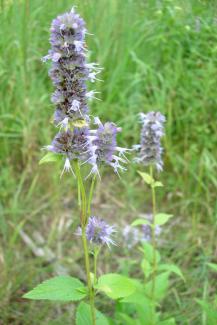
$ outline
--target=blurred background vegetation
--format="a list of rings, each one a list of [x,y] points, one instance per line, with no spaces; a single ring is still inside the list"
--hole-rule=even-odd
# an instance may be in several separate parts
[[[60,180],[59,167],[54,165],[37,165],[44,153],[39,149],[50,142],[56,131],[50,121],[54,109],[50,101],[52,86],[47,74],[48,67],[40,61],[49,48],[49,29],[51,21],[55,16],[68,10],[74,5],[86,21],[89,32],[95,34],[86,40],[91,51],[91,61],[97,61],[104,69],[101,75],[103,82],[96,84],[96,90],[101,92],[99,101],[92,102],[92,115],[99,115],[103,121],[112,120],[122,127],[122,132],[119,136],[120,145],[129,147],[139,141],[138,111],[160,110],[167,118],[165,144],[165,169],[161,176],[165,187],[160,192],[157,200],[161,210],[175,215],[172,224],[164,230],[159,244],[164,259],[178,264],[186,277],[186,284],[174,279],[171,292],[163,306],[166,313],[175,317],[179,325],[211,325],[196,301],[197,297],[212,303],[215,296],[215,275],[207,269],[207,262],[217,262],[216,228],[217,224],[217,95],[217,1],[181,0],[60,0],[1,0],[0,21],[0,167],[0,320],[0,324],[70,324],[74,306],[24,301],[20,296],[50,274],[65,272],[83,277],[82,259],[77,238],[73,234],[76,227],[76,196],[74,180],[67,176]],[[136,172],[137,166],[130,164],[127,171],[120,180],[108,170],[104,171],[102,182],[98,183],[93,213],[103,216],[111,223],[118,224],[120,230],[140,214],[150,211],[148,190],[140,180]],[[140,268],[136,253],[118,248],[106,254],[100,271],[117,271],[134,274]],[[107,312],[106,306],[102,307]]]

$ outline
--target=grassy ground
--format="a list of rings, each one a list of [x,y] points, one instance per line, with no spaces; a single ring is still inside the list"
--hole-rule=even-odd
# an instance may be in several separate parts
[[[21,298],[22,294],[41,280],[56,272],[76,273],[82,278],[82,260],[73,233],[76,225],[71,222],[71,213],[76,214],[74,183],[66,177],[60,182],[57,166],[38,166],[38,161],[42,155],[40,148],[49,143],[55,131],[49,122],[53,109],[50,101],[51,83],[47,75],[47,66],[41,63],[40,58],[47,53],[50,21],[58,14],[70,9],[73,4],[77,5],[78,10],[87,22],[88,30],[95,35],[88,37],[88,45],[91,50],[91,59],[99,62],[104,68],[101,78],[105,81],[96,86],[102,102],[94,102],[91,109],[94,115],[99,114],[102,119],[115,121],[124,129],[118,140],[123,145],[128,146],[139,141],[138,112],[158,109],[167,116],[167,125],[165,144],[165,171],[162,175],[165,188],[158,200],[162,210],[175,214],[176,218],[172,225],[163,232],[161,247],[164,258],[176,262],[182,269],[187,279],[186,285],[174,280],[170,296],[163,307],[168,314],[175,315],[178,325],[210,325],[195,300],[203,298],[212,301],[215,293],[215,277],[205,266],[208,261],[217,262],[216,228],[217,222],[217,204],[216,199],[217,177],[216,147],[217,143],[217,99],[216,95],[217,81],[217,6],[215,1],[173,0],[158,1],[126,0],[85,0],[79,1],[59,0],[1,1],[0,56],[0,149],[1,172],[0,177],[0,301],[0,324],[70,324],[74,307],[47,303],[24,302]],[[149,195],[138,178],[135,167],[129,166],[128,171],[120,180],[105,173],[102,183],[98,185],[97,196],[94,203],[95,211],[121,225],[135,218],[139,212],[149,212]],[[119,269],[125,273],[128,261],[116,249],[116,259],[111,266],[110,256],[106,256],[101,271]]]

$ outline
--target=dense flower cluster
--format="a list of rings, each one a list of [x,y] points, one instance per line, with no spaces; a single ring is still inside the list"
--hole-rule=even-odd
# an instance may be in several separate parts
[[[116,232],[114,226],[111,226],[107,224],[104,220],[98,217],[92,216],[88,218],[88,223],[86,227],[86,235],[89,242],[96,245],[102,245],[106,244],[107,246],[114,245],[116,244],[112,238],[113,234]],[[77,235],[81,235],[81,228],[79,228],[76,233]]]
[[[164,127],[163,125],[165,121],[165,117],[159,112],[150,112],[146,114],[140,113],[142,125],[140,145],[133,146],[135,149],[139,151],[138,158],[137,156],[136,161],[145,165],[146,166],[154,164],[159,172],[162,170],[163,166],[162,158],[161,158],[163,150],[161,144],[161,138],[164,134]]]
[[[87,50],[85,42],[85,36],[87,33],[84,20],[77,14],[73,8],[70,12],[59,16],[52,21],[50,41],[51,47],[48,53],[43,59],[43,61],[51,60],[52,64],[49,74],[56,89],[52,95],[51,99],[56,107],[54,115],[54,124],[60,127],[60,131],[55,137],[50,145],[45,148],[49,151],[63,155],[65,159],[64,171],[72,170],[70,162],[73,158],[83,162],[87,162],[92,166],[91,173],[99,173],[98,167],[102,162],[112,167],[117,174],[119,169],[124,170],[125,168],[119,162],[125,163],[127,159],[123,157],[126,149],[117,147],[116,142],[116,138],[117,132],[121,130],[113,123],[108,122],[103,125],[98,118],[93,118],[97,125],[98,129],[94,130],[90,129],[91,120],[89,115],[88,100],[95,98],[95,90],[88,91],[86,83],[88,81],[93,82],[97,79],[97,75],[101,70],[96,63],[87,63]],[[78,125],[81,127],[80,131]]]
[[[86,149],[87,143],[87,137],[89,133],[89,129],[86,127],[82,127],[84,128],[75,128],[71,130],[63,131],[59,131],[52,141],[51,145],[47,146],[46,149],[52,152],[65,156],[65,163],[63,171],[67,171],[72,170],[70,162],[70,160],[75,159],[79,159],[85,161],[87,158],[87,153]]]
[[[48,60],[52,60],[52,66],[49,72],[49,75],[56,89],[51,98],[52,102],[56,105],[56,110],[54,116],[54,122],[66,128],[70,126],[70,122],[80,119],[84,119],[88,120],[88,109],[87,100],[94,96],[94,92],[87,92],[86,81],[89,80],[93,83],[96,79],[96,76],[100,71],[96,63],[86,63],[86,53],[85,38],[86,30],[84,21],[72,8],[71,12],[61,15],[52,21],[50,41],[51,46],[48,55],[43,58],[44,61]]]
[[[117,134],[121,129],[117,127],[114,123],[108,122],[103,125],[99,118],[95,118],[95,123],[99,127],[95,130],[91,130],[88,137],[89,149],[88,154],[89,152],[89,157],[88,161],[92,166],[92,172],[98,172],[98,165],[104,163],[112,167],[117,174],[119,170],[125,170],[126,168],[119,163],[126,163],[127,160],[124,154],[128,149],[122,148],[117,146],[116,138]]]

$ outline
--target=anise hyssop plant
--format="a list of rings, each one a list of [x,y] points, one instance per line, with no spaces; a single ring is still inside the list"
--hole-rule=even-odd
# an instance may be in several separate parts
[[[126,149],[118,146],[116,140],[117,133],[121,131],[113,122],[102,123],[98,117],[90,117],[88,102],[95,98],[96,91],[87,89],[87,82],[94,83],[101,70],[97,63],[87,63],[88,50],[85,41],[87,30],[84,20],[73,9],[69,12],[59,16],[51,22],[50,39],[51,48],[42,61],[51,60],[49,75],[53,83],[55,90],[51,97],[55,110],[53,118],[53,122],[58,130],[50,145],[43,147],[49,152],[41,159],[40,164],[63,159],[63,165],[61,176],[66,172],[70,173],[77,181],[78,195],[78,206],[80,210],[80,226],[75,233],[81,236],[83,246],[84,262],[86,274],[86,285],[78,279],[70,276],[57,276],[45,281],[23,296],[28,299],[51,300],[70,302],[81,301],[77,308],[75,319],[77,325],[87,324],[99,325],[108,324],[108,318],[95,309],[95,297],[98,292],[104,293],[111,299],[119,299],[130,295],[136,288],[134,282],[128,278],[118,274],[107,274],[97,277],[97,260],[99,253],[103,246],[110,246],[115,244],[113,236],[116,230],[100,217],[91,215],[91,205],[96,177],[100,178],[100,169],[103,164],[110,166],[117,174],[125,169],[124,164],[128,163],[125,155]],[[88,175],[84,175],[83,165],[90,165]],[[94,262],[91,266],[89,255],[94,254]],[[89,189],[87,178],[91,178],[91,184]]]

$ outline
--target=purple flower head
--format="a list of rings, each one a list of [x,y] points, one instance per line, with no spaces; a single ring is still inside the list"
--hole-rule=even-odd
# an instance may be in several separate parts
[[[99,127],[95,130],[90,130],[90,135],[88,136],[89,150],[89,157],[88,161],[92,166],[92,172],[94,173],[98,172],[98,167],[102,162],[112,167],[117,174],[119,169],[125,170],[127,169],[120,164],[128,162],[125,156],[125,152],[129,149],[118,147],[117,145],[116,138],[117,134],[121,129],[117,127],[113,122],[107,122],[103,125],[99,119],[100,118],[95,118],[95,123]]]
[[[86,234],[88,241],[96,245],[102,245],[106,244],[109,248],[112,243],[112,245],[116,245],[112,238],[113,234],[116,232],[114,226],[111,226],[106,223],[103,219],[93,216],[91,216],[88,221],[88,223],[86,227]],[[78,230],[76,233],[77,235],[81,235],[81,230],[80,226]]]
[[[150,112],[146,114],[140,112],[140,115],[142,124],[141,137],[140,145],[134,146],[134,149],[138,150],[138,156],[135,160],[136,162],[144,164],[146,166],[154,164],[159,172],[162,170],[163,166],[162,158],[161,158],[163,150],[161,144],[161,138],[164,134],[164,129],[165,117],[159,112]]]
[[[74,159],[78,159],[84,161],[87,159],[87,153],[86,149],[87,141],[87,137],[89,133],[89,129],[86,127],[82,127],[84,128],[74,128],[73,130],[61,131],[55,136],[51,144],[51,145],[45,147],[47,150],[65,156],[65,165],[63,171],[72,171],[70,161]]]
[[[98,78],[96,77],[101,70],[96,63],[87,63],[86,61],[87,51],[85,41],[85,36],[87,32],[84,20],[77,14],[73,8],[70,12],[59,16],[53,20],[50,31],[50,40],[51,48],[48,53],[48,55],[43,58],[43,61],[52,60],[52,65],[49,74],[56,89],[51,98],[56,107],[56,110],[54,116],[54,123],[67,129],[68,124],[80,119],[89,120],[88,115],[88,106],[87,101],[95,96],[91,95],[91,92],[87,92],[86,82],[89,81],[93,82]]]

